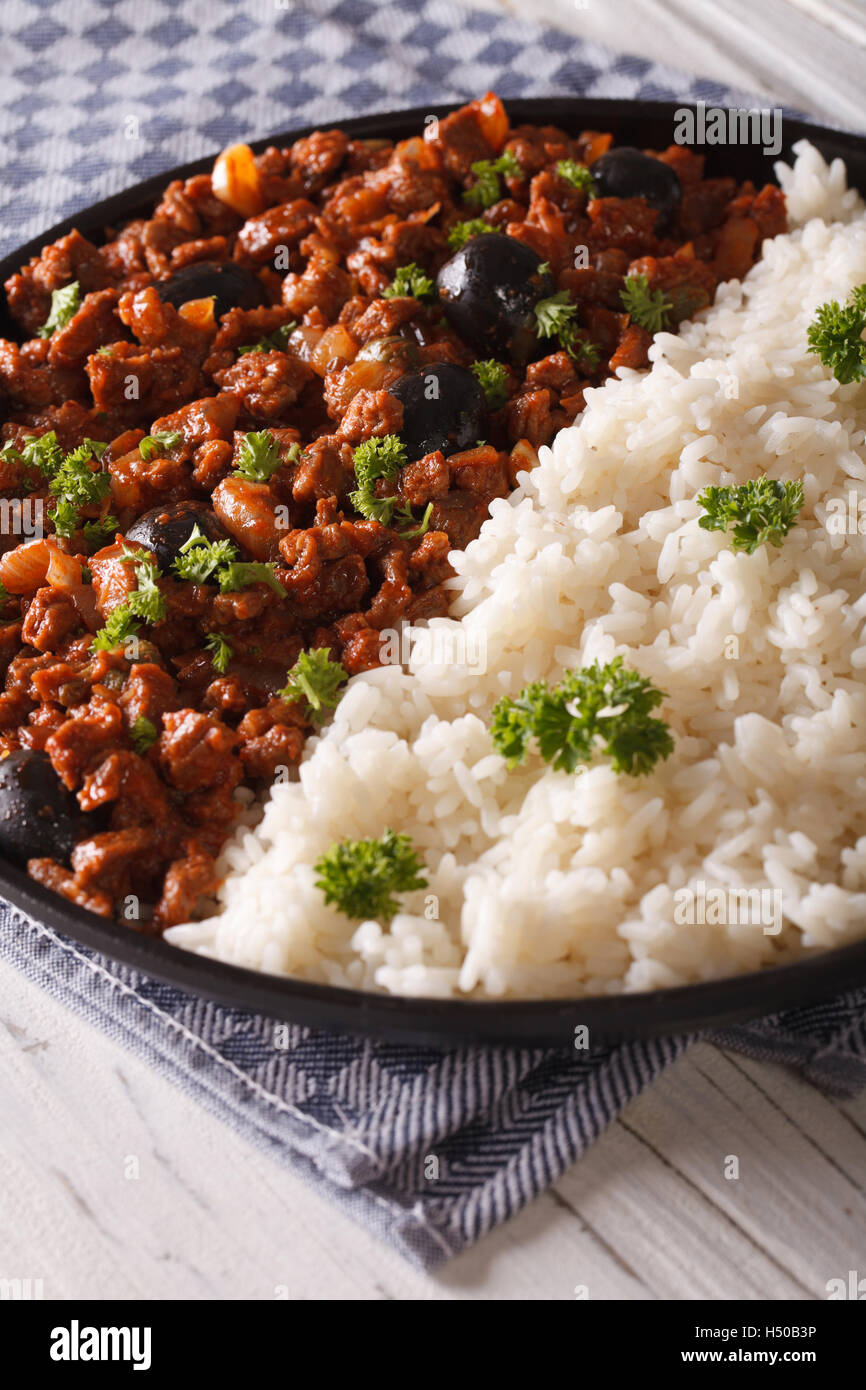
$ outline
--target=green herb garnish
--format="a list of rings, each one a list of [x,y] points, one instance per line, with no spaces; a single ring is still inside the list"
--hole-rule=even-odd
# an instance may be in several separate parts
[[[285,351],[290,335],[298,325],[295,320],[279,327],[269,334],[264,336],[253,344],[240,346],[237,350],[239,356],[253,353],[273,351]]]
[[[427,275],[423,269],[413,262],[402,266],[397,269],[392,282],[383,292],[383,297],[387,298],[408,296],[421,300],[435,298],[435,287],[433,282]]]
[[[632,321],[653,335],[669,326],[669,316],[673,306],[661,290],[650,291],[648,277],[644,275],[626,276],[621,293],[621,300]]]
[[[285,589],[278,581],[275,574],[275,566],[273,562],[243,562],[234,561],[219,568],[217,575],[221,593],[237,592],[250,585],[260,582],[267,584],[279,597],[285,598],[287,594]]]
[[[332,661],[327,648],[312,648],[301,652],[296,662],[287,675],[287,684],[277,693],[288,702],[305,701],[304,713],[308,719],[321,718],[324,708],[334,708],[339,700],[338,689],[348,680],[348,673],[340,663]]]
[[[211,654],[211,659],[214,669],[221,674],[225,673],[233,656],[233,648],[227,639],[220,633],[214,632],[207,636],[205,644]]]
[[[589,369],[597,368],[599,361],[599,348],[587,338],[574,321],[578,306],[572,302],[567,291],[563,290],[538,302],[535,308],[538,337],[553,337],[575,362],[581,362]]]
[[[96,633],[91,644],[93,650],[112,650],[121,645],[125,639],[139,631],[140,620],[153,625],[165,619],[167,611],[165,599],[157,584],[161,575],[156,563],[146,551],[137,551],[125,546],[118,558],[122,563],[134,563],[137,588],[130,593],[125,601],[112,610],[103,628]]]
[[[586,192],[589,197],[595,197],[595,189],[594,180],[590,168],[572,159],[566,159],[558,162],[556,166],[556,173],[576,188]]]
[[[534,738],[541,756],[557,770],[572,772],[589,763],[599,751],[609,758],[615,772],[636,776],[648,773],[659,759],[666,759],[674,749],[673,739],[665,722],[650,715],[666,696],[635,671],[624,669],[622,656],[601,667],[597,662],[579,671],[566,671],[562,681],[552,689],[542,680],[526,686],[516,698],[503,697],[492,710],[491,735],[496,750],[504,757],[510,770],[524,762]]]
[[[278,442],[269,430],[246,433],[235,466],[235,474],[249,481],[266,483],[281,464]]]
[[[396,434],[367,439],[353,450],[353,460],[358,487],[350,495],[350,501],[355,509],[367,519],[374,520],[386,526],[391,522],[396,496],[380,498],[375,495],[375,484],[381,478],[390,483],[394,483],[398,472],[407,462],[405,445]]]
[[[501,196],[500,175],[518,178],[522,176],[523,170],[512,152],[507,151],[495,160],[482,160],[471,163],[470,170],[476,177],[476,183],[462,194],[464,201],[477,208],[486,209],[498,202]]]
[[[400,530],[399,533],[403,539],[414,539],[425,535],[428,531],[433,510],[434,502],[429,502],[419,524],[409,503],[405,504],[395,515],[394,519],[398,526],[405,525],[411,529]]]
[[[201,531],[196,523],[187,541],[181,547],[172,567],[180,578],[196,584],[204,584],[221,568],[231,563],[236,559],[238,552],[236,546],[226,538],[211,542]]]
[[[474,218],[457,222],[450,228],[447,238],[449,246],[455,251],[461,249],[469,239],[477,235],[488,233],[495,233],[497,229],[489,223],[480,218]]]
[[[140,457],[147,462],[153,457],[173,448],[182,441],[182,435],[179,431],[168,430],[164,431],[156,431],[142,439],[139,444]]]
[[[494,410],[499,408],[506,403],[508,394],[507,383],[507,369],[505,365],[492,359],[475,361],[472,365],[471,369],[482,388],[489,407]]]
[[[156,741],[159,736],[158,730],[151,720],[142,715],[137,717],[130,732],[130,736],[135,750],[139,755],[143,755]]]
[[[866,374],[866,342],[863,337],[866,330],[866,282],[851,290],[848,303],[843,306],[833,300],[819,306],[814,320],[809,327],[807,337],[810,352],[818,354],[825,365],[842,385],[860,381]]]
[[[80,307],[80,287],[76,280],[63,287],[52,291],[50,311],[47,320],[37,331],[37,336],[41,338],[49,338],[55,330],[65,327],[74,316]]]
[[[395,833],[389,827],[381,837],[336,843],[315,863],[316,885],[323,893],[326,903],[333,904],[347,917],[364,920],[377,919],[388,921],[400,910],[401,904],[393,895],[428,887],[428,880],[423,875],[423,864],[408,835]]]
[[[112,541],[119,528],[119,523],[116,517],[110,514],[99,520],[85,522],[82,528],[83,534],[88,544],[98,549]]]
[[[708,514],[700,518],[699,525],[705,530],[726,532],[733,527],[732,550],[751,554],[765,542],[779,548],[786,534],[796,525],[797,515],[803,503],[804,494],[802,481],[777,481],[764,476],[739,486],[709,486],[696,499]]]

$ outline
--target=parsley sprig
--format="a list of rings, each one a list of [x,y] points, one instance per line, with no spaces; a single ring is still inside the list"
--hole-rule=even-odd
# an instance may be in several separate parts
[[[112,610],[103,628],[96,633],[91,644],[93,650],[112,650],[121,645],[126,639],[139,631],[141,623],[155,624],[165,619],[167,612],[166,601],[158,585],[161,573],[155,561],[147,551],[134,550],[125,545],[118,559],[120,563],[133,563],[136,580],[136,589],[130,592],[126,600]]]
[[[220,568],[229,564],[236,559],[238,552],[236,546],[227,538],[210,542],[196,523],[188,539],[181,547],[173,565],[174,570],[178,577],[196,584],[205,584]]]
[[[142,756],[156,741],[159,736],[158,729],[147,716],[139,715],[131,728],[130,735],[135,751]]]
[[[281,698],[290,702],[303,702],[303,712],[308,719],[315,720],[323,717],[325,709],[335,707],[339,699],[338,690],[348,679],[348,674],[341,663],[332,661],[327,648],[311,648],[301,652],[292,668],[288,672],[286,685],[278,692]]]
[[[237,351],[239,356],[270,351],[285,351],[291,334],[297,326],[296,321],[292,321],[284,325],[281,325],[271,333],[264,336],[256,342],[238,347]]]
[[[388,921],[400,910],[401,904],[394,894],[414,891],[429,886],[423,871],[423,864],[408,835],[396,833],[388,827],[381,837],[337,842],[315,863],[316,885],[323,893],[326,903],[333,904],[347,917],[362,920],[376,919]]]
[[[650,716],[666,696],[645,678],[623,666],[622,656],[601,667],[597,662],[578,671],[566,671],[561,682],[552,689],[543,680],[526,686],[516,698],[502,697],[492,709],[491,734],[495,748],[506,760],[509,770],[524,762],[534,739],[541,757],[557,770],[572,772],[592,761],[599,752],[609,759],[615,772],[635,776],[647,774],[659,759],[666,759],[674,749],[673,739],[665,721]]]
[[[517,159],[509,150],[494,160],[482,160],[471,163],[470,170],[476,177],[476,182],[462,194],[463,199],[471,206],[481,209],[488,209],[502,197],[500,176],[521,178],[523,171]]]
[[[237,475],[249,481],[260,482],[267,482],[281,464],[278,442],[269,430],[246,433],[239,451],[235,471]]]
[[[650,291],[648,277],[644,275],[626,276],[621,293],[621,300],[632,321],[650,333],[654,334],[669,326],[672,303],[665,296],[662,290]]]
[[[145,436],[139,443],[139,450],[141,458],[146,462],[155,456],[161,456],[164,452],[173,448],[181,442],[183,436],[179,431],[173,430],[155,431],[151,434]]]
[[[557,174],[576,188],[586,192],[589,197],[595,197],[595,189],[594,180],[590,168],[572,159],[565,159],[558,162],[556,166]]]
[[[592,370],[598,366],[600,357],[599,349],[574,322],[578,306],[571,300],[567,291],[563,290],[538,302],[535,311],[538,337],[551,337],[557,339],[562,349],[575,361],[583,364],[586,369]]]
[[[492,359],[479,360],[472,364],[471,370],[482,387],[488,406],[492,409],[497,409],[504,405],[508,397],[507,378],[507,368],[504,364]]]
[[[52,291],[49,315],[45,322],[37,331],[37,336],[41,338],[51,337],[55,330],[65,327],[81,306],[79,281],[74,281],[64,286]]]
[[[375,491],[376,482],[381,479],[393,484],[399,471],[407,462],[405,445],[398,435],[391,435],[366,439],[353,450],[353,462],[358,486],[350,495],[350,501],[356,511],[366,518],[387,526],[392,519],[396,496],[378,497]]]
[[[435,298],[435,287],[433,282],[422,268],[413,262],[399,267],[396,271],[392,282],[383,292],[383,298],[402,297],[412,297],[422,300]]]
[[[766,542],[779,549],[785,536],[796,524],[798,513],[804,501],[803,483],[799,480],[782,482],[763,476],[739,486],[710,486],[696,498],[707,514],[699,519],[700,528],[711,531],[733,531],[732,549],[750,554]]]
[[[47,480],[49,490],[55,499],[48,513],[58,536],[69,539],[81,525],[81,512],[84,508],[102,505],[110,491],[111,480],[109,473],[100,471],[98,464],[107,446],[104,442],[85,438],[78,447],[64,454],[53,430],[40,437],[30,436],[20,450],[9,442],[0,452],[5,460],[19,464],[26,470],[33,469],[43,480]],[[114,518],[105,518],[104,522],[90,522],[84,527],[86,538],[91,539],[89,529],[114,522]],[[38,486],[35,479],[26,479],[30,487]]]
[[[819,306],[814,319],[808,330],[807,337],[810,352],[817,354],[842,385],[860,381],[866,374],[866,283],[852,289],[847,303],[843,306],[833,300]]]
[[[450,247],[455,251],[461,249],[469,239],[477,235],[496,232],[496,228],[481,218],[474,218],[457,222],[449,230],[447,239]]]
[[[234,653],[233,647],[225,636],[217,632],[212,632],[207,636],[205,645],[210,652],[212,664],[215,670],[221,674],[225,673]]]

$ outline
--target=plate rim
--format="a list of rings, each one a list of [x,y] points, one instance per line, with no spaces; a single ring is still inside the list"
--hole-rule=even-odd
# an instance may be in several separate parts
[[[575,1026],[586,1025],[592,1037],[609,1042],[720,1028],[736,1022],[822,1002],[866,982],[866,939],[762,970],[647,991],[553,999],[480,999],[386,994],[260,972],[189,951],[86,911],[31,880],[24,870],[0,856],[0,894],[19,912],[76,943],[153,978],[231,1008],[246,1009],[298,1025],[441,1047],[472,1043],[573,1047]],[[51,242],[76,227],[94,230],[156,198],[168,182],[209,170],[218,150],[151,175],[70,213],[0,258],[0,281]],[[553,123],[594,119],[599,129],[669,118],[696,103],[560,95],[502,99],[510,116],[527,121]],[[387,134],[400,138],[423,125],[425,115],[444,116],[461,103],[449,102],[335,119],[333,123],[358,139]],[[782,132],[794,128],[793,140],[808,138],[844,157],[846,150],[866,160],[866,135],[785,115]],[[249,142],[256,153],[274,144],[289,143],[328,125],[323,121],[274,132]],[[792,141],[786,136],[776,160],[789,157]]]

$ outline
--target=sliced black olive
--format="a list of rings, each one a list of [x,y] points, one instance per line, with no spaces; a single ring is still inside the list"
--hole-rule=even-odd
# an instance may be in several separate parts
[[[681,201],[682,189],[678,175],[672,167],[658,159],[647,155],[633,147],[623,146],[611,150],[596,161],[591,168],[597,197],[642,198],[661,214],[657,227],[669,226]]]
[[[126,534],[126,539],[143,545],[153,552],[163,573],[170,573],[175,560],[197,524],[201,533],[210,541],[224,539],[227,534],[212,510],[203,502],[188,500],[157,507],[137,518]]]
[[[25,749],[12,752],[0,761],[0,851],[9,859],[23,867],[29,858],[49,857],[61,863],[68,863],[71,852],[77,842],[105,828],[105,815],[101,812],[86,813],[81,810],[74,794],[62,784],[45,752]]]
[[[472,372],[460,366],[444,363],[430,365],[422,370],[404,376],[386,389],[403,404],[403,425],[399,435],[405,444],[409,460],[414,461],[435,450],[440,450],[445,456],[474,446],[485,437],[487,429],[487,408],[483,391]]]
[[[157,283],[155,287],[161,300],[178,307],[189,301],[213,296],[215,316],[219,318],[233,308],[251,309],[267,303],[267,295],[261,281],[252,271],[233,262],[224,263],[198,262],[184,267],[165,280]]]
[[[540,346],[536,332],[535,307],[539,301],[553,293],[554,285],[549,273],[539,273],[543,261],[530,247],[505,234],[487,234],[473,237],[438,271],[437,286],[446,317],[459,336],[473,347],[479,357],[523,363],[540,354]]]

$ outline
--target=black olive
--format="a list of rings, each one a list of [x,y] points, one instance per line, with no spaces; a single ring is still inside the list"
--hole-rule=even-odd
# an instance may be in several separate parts
[[[595,186],[596,196],[626,198],[643,197],[649,205],[660,212],[657,226],[670,225],[681,200],[682,187],[678,176],[673,168],[659,159],[646,155],[636,148],[625,146],[613,149],[598,159],[590,168]]]
[[[460,366],[444,363],[429,366],[420,371],[405,375],[386,389],[403,404],[403,424],[399,434],[405,444],[409,461],[414,461],[435,450],[439,450],[446,456],[475,446],[477,442],[485,437],[487,428],[487,409],[484,393],[472,372]]]
[[[197,524],[201,533],[210,541],[224,539],[227,535],[214,513],[205,503],[192,500],[188,500],[157,507],[139,516],[126,533],[126,539],[144,545],[154,554],[163,573],[170,573],[175,560]]]
[[[185,266],[166,280],[156,283],[155,287],[161,300],[178,307],[189,301],[213,296],[215,317],[219,318],[233,308],[250,309],[266,304],[269,300],[262,282],[252,271],[235,263],[198,262]]]
[[[85,813],[81,810],[74,794],[65,787],[55,772],[48,755],[43,751],[23,749],[12,752],[0,761],[0,851],[9,859],[23,867],[29,858],[49,857],[61,863],[68,863],[71,852],[77,842],[103,829],[106,821],[104,812]]]
[[[535,307],[539,301],[553,293],[554,285],[549,273],[539,273],[543,261],[529,246],[503,234],[482,234],[472,238],[438,271],[437,286],[446,317],[458,335],[474,349],[479,357],[523,363],[540,354],[540,345],[536,332]]]

